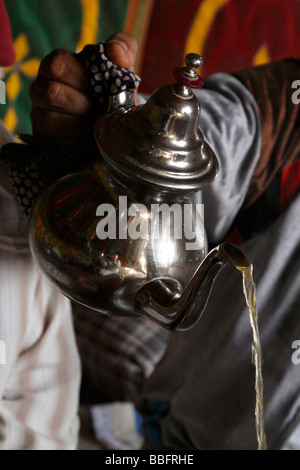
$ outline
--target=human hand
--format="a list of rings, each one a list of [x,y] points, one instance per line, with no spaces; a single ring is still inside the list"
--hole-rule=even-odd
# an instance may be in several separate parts
[[[96,118],[95,111],[95,103],[90,86],[88,73],[81,61],[72,52],[65,49],[56,49],[42,60],[37,78],[31,87],[30,92],[32,103],[31,117],[33,134],[46,143],[58,146],[75,146],[88,140],[92,137],[94,124]],[[109,59],[118,66],[133,69],[137,48],[136,40],[131,36],[125,33],[116,33],[108,39],[105,45],[105,52]],[[134,98],[137,104],[137,92]]]

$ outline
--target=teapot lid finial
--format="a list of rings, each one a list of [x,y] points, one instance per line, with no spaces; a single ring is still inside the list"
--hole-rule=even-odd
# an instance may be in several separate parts
[[[197,72],[203,62],[202,57],[194,53],[186,55],[184,67],[176,67],[173,72],[176,83],[163,86],[156,90],[145,104],[128,108],[121,108],[98,119],[95,128],[96,140],[102,156],[108,167],[113,174],[136,183],[148,183],[157,188],[183,192],[189,192],[199,190],[214,180],[218,172],[218,164],[217,159],[213,151],[205,141],[199,126],[200,110],[200,103],[191,88],[201,88],[203,84],[203,79]]]
[[[201,56],[195,53],[190,53],[185,56],[185,61],[186,67],[175,67],[173,70],[173,76],[176,81],[183,85],[193,88],[201,88],[203,85],[204,79],[197,73],[197,69],[201,68],[203,64],[203,60]]]

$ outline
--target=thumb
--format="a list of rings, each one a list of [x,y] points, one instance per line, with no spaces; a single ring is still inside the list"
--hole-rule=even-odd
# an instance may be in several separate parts
[[[128,68],[134,71],[134,64],[136,57],[138,47],[136,39],[132,36],[124,32],[120,32],[113,35],[108,39],[105,45],[105,51],[108,58],[114,63],[120,67]]]
[[[108,58],[114,63],[120,67],[128,68],[134,72],[134,63],[136,58],[138,46],[135,38],[127,33],[123,32],[118,32],[120,33],[116,33],[109,38],[105,44],[105,52]],[[134,93],[134,101],[137,106],[139,103],[137,88]]]

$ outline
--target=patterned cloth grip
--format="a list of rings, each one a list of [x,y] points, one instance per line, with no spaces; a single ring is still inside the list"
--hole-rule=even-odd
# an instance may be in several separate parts
[[[134,92],[142,80],[133,72],[128,69],[120,67],[110,61],[106,55],[104,43],[101,42],[96,45],[87,45],[77,56],[83,63],[89,72],[90,78],[90,83],[99,106],[100,113],[106,112],[108,108],[108,100],[109,96],[117,95],[122,92],[126,91],[129,95],[130,105],[134,104],[133,98]]]
[[[3,145],[0,155],[0,161],[10,168],[10,179],[17,201],[24,209],[25,215],[29,215],[33,202],[43,189],[67,174],[78,171],[93,161],[98,152],[95,142],[84,143],[80,149],[59,148],[47,146],[34,136],[26,135],[20,135],[21,140],[27,145],[16,143]],[[90,82],[95,97],[97,108],[95,113],[99,116],[108,110],[109,97],[125,91],[128,93],[128,101],[133,104],[134,92],[141,80],[138,76],[128,69],[119,67],[111,62],[105,54],[104,42],[96,45],[87,45],[81,52],[76,55],[84,64],[89,74]]]

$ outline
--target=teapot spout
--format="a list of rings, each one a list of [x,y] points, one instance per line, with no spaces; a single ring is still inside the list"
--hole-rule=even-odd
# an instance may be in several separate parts
[[[161,326],[168,329],[185,330],[189,329],[195,325],[201,317],[205,308],[215,280],[218,274],[225,265],[229,264],[240,270],[249,267],[251,264],[246,254],[238,247],[229,243],[222,243],[210,251],[197,269],[186,288],[183,290],[181,285],[177,280],[172,278],[162,277],[154,279],[143,285],[135,297],[135,309],[137,313],[150,319]]]

